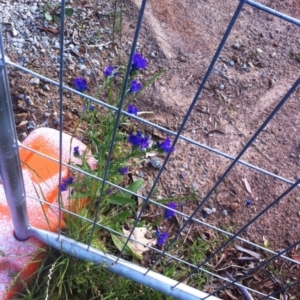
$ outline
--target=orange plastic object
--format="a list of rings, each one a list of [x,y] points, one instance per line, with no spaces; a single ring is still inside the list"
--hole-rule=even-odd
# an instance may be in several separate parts
[[[23,286],[22,281],[29,282],[32,276],[39,266],[43,257],[43,250],[46,246],[34,238],[31,238],[26,241],[19,241],[14,238],[12,223],[4,191],[2,184],[0,184],[0,299],[11,299]],[[56,231],[58,227],[58,209],[50,206],[44,203],[40,203],[36,198],[39,198],[47,202],[57,206],[58,187],[59,181],[59,164],[47,158],[41,156],[26,149],[20,147],[19,151],[21,160],[25,187],[29,220],[31,225],[38,228],[49,230]],[[39,128],[32,132],[23,143],[23,145],[40,152],[54,159],[59,160],[59,131],[48,128]],[[62,162],[66,163],[73,162],[77,164],[80,163],[80,159],[73,156],[73,147],[79,146],[80,151],[84,151],[87,147],[76,139],[72,139],[71,135],[63,134]],[[62,204],[65,208],[69,208],[70,204],[68,198],[69,193],[66,191],[62,193]],[[70,170],[64,166],[62,168],[62,178],[68,178],[70,174]],[[64,226],[63,219],[60,226]]]

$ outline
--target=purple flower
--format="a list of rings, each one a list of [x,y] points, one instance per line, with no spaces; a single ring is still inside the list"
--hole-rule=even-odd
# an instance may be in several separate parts
[[[138,134],[130,134],[128,138],[129,143],[136,147],[140,147],[142,149],[147,149],[149,146],[149,137],[145,137],[139,132],[136,133]]]
[[[73,183],[73,177],[70,176],[70,177],[66,179],[62,179],[62,182],[59,186],[61,191],[67,191],[68,184],[69,185]]]
[[[164,141],[160,143],[158,147],[162,150],[166,152],[166,153],[170,153],[172,144],[170,139],[168,136]],[[172,152],[174,150],[173,148]]]
[[[166,219],[170,219],[172,217],[176,215],[176,212],[169,210],[171,209],[166,208],[164,212],[164,215]],[[176,210],[177,206],[176,203],[172,202],[171,201],[168,205],[169,208]]]
[[[79,146],[75,146],[77,147],[74,147],[73,152],[74,156],[79,156],[80,155],[79,150]]]
[[[82,93],[87,90],[87,83],[86,79],[79,77],[74,79],[74,83],[75,89]]]
[[[106,77],[112,76],[115,77],[118,73],[117,69],[115,67],[111,66],[107,66],[104,71],[105,72],[103,72]]]
[[[135,53],[133,57],[132,70],[133,71],[146,68],[147,66],[147,62],[146,58],[142,57],[141,54],[137,53]]]
[[[145,149],[149,148],[149,137],[143,137],[139,139],[141,140],[140,141],[139,145],[141,149]]]
[[[89,107],[89,111],[92,111],[90,112],[94,111],[95,107],[96,106],[90,105]]]
[[[130,167],[125,167],[123,168],[118,168],[118,172],[122,175],[128,174],[129,168]]]
[[[203,209],[202,214],[203,218],[207,218],[208,215],[206,211],[204,210]]]
[[[143,85],[139,82],[135,80],[132,80],[130,83],[129,93],[139,92],[141,90],[142,86]]]
[[[138,108],[131,104],[129,104],[127,110],[128,113],[135,115],[137,115],[139,110]]]
[[[252,201],[248,199],[246,201],[246,205],[247,207],[252,205]]]
[[[164,232],[161,232],[158,230],[157,229],[155,234],[157,238],[157,245],[160,246],[161,246],[166,243],[166,241],[168,237],[168,232],[162,233]]]
[[[110,190],[109,188],[106,193],[108,195],[110,195],[112,192],[111,188]]]
[[[140,144],[140,137],[138,135],[130,134],[128,138],[129,144],[130,142],[133,146],[138,147]]]

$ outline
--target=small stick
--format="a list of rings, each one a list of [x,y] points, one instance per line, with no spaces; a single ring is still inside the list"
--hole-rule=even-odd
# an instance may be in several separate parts
[[[244,297],[245,299],[246,300],[254,300],[250,293],[249,293],[247,289],[241,286],[236,285],[236,286],[240,291]],[[235,279],[230,273],[226,272],[226,276],[232,281],[236,281]]]

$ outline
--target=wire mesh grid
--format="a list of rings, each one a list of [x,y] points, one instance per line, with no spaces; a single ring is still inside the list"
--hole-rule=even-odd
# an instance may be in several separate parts
[[[99,264],[104,263],[108,269],[131,279],[180,299],[219,299],[220,292],[231,286],[237,286],[246,299],[252,299],[250,293],[254,294],[257,299],[277,299],[279,294],[295,286],[299,285],[300,281],[294,282],[268,295],[251,288],[244,286],[239,282],[279,258],[299,265],[298,261],[289,257],[285,254],[298,245],[300,240],[279,252],[272,251],[266,247],[256,244],[241,237],[242,233],[252,224],[263,215],[300,184],[300,179],[295,182],[265,170],[240,159],[275,115],[287,101],[299,85],[300,78],[296,81],[253,135],[238,155],[234,157],[182,135],[185,126],[195,106],[234,25],[244,5],[250,5],[299,26],[300,21],[295,19],[250,0],[241,0],[212,59],[205,75],[177,132],[172,131],[139,117],[122,110],[127,86],[124,84],[121,93],[119,106],[115,107],[64,85],[64,13],[61,14],[60,43],[60,80],[57,82],[21,66],[7,59],[6,64],[37,77],[51,84],[59,87],[60,107],[60,120],[63,120],[63,91],[66,90],[115,112],[115,123],[103,176],[101,179],[73,165],[62,163],[62,151],[60,151],[60,159],[56,160],[25,146],[21,147],[59,163],[61,175],[62,166],[66,166],[71,170],[85,175],[105,183],[101,185],[100,195],[95,218],[91,220],[68,210],[58,200],[58,205],[49,205],[59,210],[59,229],[57,234],[30,227],[27,232],[28,236],[34,236],[53,247],[80,258],[90,260]],[[133,238],[133,233],[150,203],[165,209],[173,210],[167,206],[153,199],[153,194],[161,176],[172,154],[172,150],[168,153],[159,171],[147,196],[145,197],[124,188],[107,180],[108,176],[109,164],[112,157],[121,115],[126,115],[134,120],[162,131],[175,138],[171,147],[174,150],[179,139],[199,147],[230,160],[230,165],[190,215],[175,210],[176,214],[183,217],[183,223],[171,240],[161,249],[147,245]],[[275,199],[246,224],[233,234],[206,222],[199,218],[199,212],[236,164],[240,164],[290,185],[284,192]],[[103,197],[105,184],[117,189],[131,194],[143,200],[142,206],[138,213],[128,236],[110,228],[98,222],[98,215],[101,201]],[[194,264],[171,253],[172,246],[176,243],[188,225],[193,222],[209,228],[227,237],[225,242],[220,245],[201,262]],[[268,258],[262,261],[256,266],[235,279],[229,274],[225,277],[218,274],[212,269],[207,267],[212,259],[221,252],[236,239],[246,244],[261,250],[268,254]],[[60,221],[62,213],[67,213],[82,219],[92,225],[89,242],[84,244],[66,237],[62,234]],[[93,248],[91,243],[97,226],[125,238],[126,242],[117,256],[110,255]],[[148,269],[143,268],[122,259],[128,242],[134,242],[150,249],[156,254],[156,258]],[[183,275],[179,281],[172,280],[152,271],[164,258],[186,266],[191,270]],[[211,292],[202,292],[184,285],[188,278],[200,272],[206,274],[213,278],[218,278],[220,283],[218,288]],[[142,0],[138,20],[126,71],[124,82],[128,81],[132,62],[135,51],[147,0]],[[26,217],[14,223],[17,238],[20,227],[26,225]],[[62,149],[63,125],[60,121],[60,149]],[[26,195],[44,204],[45,200]],[[61,1],[61,11],[65,11],[65,1]],[[4,61],[4,53],[2,48],[2,61]],[[2,167],[2,175],[6,172]],[[59,182],[63,181],[60,174]],[[23,237],[23,232],[19,237]]]

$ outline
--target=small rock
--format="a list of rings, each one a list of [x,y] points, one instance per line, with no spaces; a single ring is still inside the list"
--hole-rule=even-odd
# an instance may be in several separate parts
[[[110,54],[111,59],[112,58],[116,57],[115,56],[115,55],[112,51]]]
[[[50,86],[47,84],[44,85],[44,90],[49,91],[50,91]]]
[[[234,66],[235,62],[232,60],[228,62],[230,63],[229,64],[232,66]]]
[[[60,49],[60,45],[59,42],[56,41],[53,46],[54,49]]]
[[[226,209],[225,208],[222,212],[223,217],[224,216],[227,216],[228,213]]]
[[[276,57],[276,52],[274,52],[270,55],[271,57],[272,58]]]
[[[211,209],[214,214],[216,212],[216,208],[212,207],[214,208]]]
[[[12,30],[12,34],[14,37],[18,35],[18,32],[13,26]]]
[[[240,45],[239,42],[236,41],[234,45],[232,47],[237,50],[240,49]]]
[[[291,153],[290,156],[292,158],[296,158],[296,155],[293,153]]]
[[[199,186],[196,182],[193,182],[192,185],[193,190],[197,190]]]
[[[162,166],[162,161],[158,159],[154,158],[151,158],[150,163],[152,166],[153,167],[156,169],[160,169]]]
[[[152,51],[150,55],[153,59],[154,58],[158,55],[157,54],[154,50],[153,53]]]
[[[256,50],[258,54],[264,53],[263,52],[263,50],[259,48],[256,49]]]
[[[219,90],[224,90],[225,86],[224,84],[220,84],[219,88],[221,89]]]
[[[30,84],[35,85],[35,86],[39,85],[40,81],[40,79],[36,77],[34,77],[30,79]]]
[[[26,106],[28,107],[33,104],[32,103],[32,102],[30,97],[28,96],[26,96],[25,99]]]
[[[247,70],[247,64],[245,62],[242,66],[242,69]]]
[[[185,179],[185,173],[181,172],[179,174],[180,179],[183,180]]]
[[[185,163],[183,163],[182,166],[184,169],[188,169],[188,165]]]
[[[139,172],[138,175],[139,177],[144,178],[144,173],[143,172]]]
[[[27,130],[28,128],[28,130],[35,129],[36,125],[34,121],[32,121],[32,120],[28,122]]]
[[[19,94],[18,97],[18,99],[23,100],[24,98],[24,94]]]
[[[52,113],[46,112],[44,114],[45,117],[49,117],[51,114]]]
[[[203,211],[207,213],[209,215],[215,212],[211,209],[206,207],[206,208],[203,209]]]
[[[236,211],[239,206],[239,204],[237,203],[231,203],[230,205],[230,209],[234,211]]]

